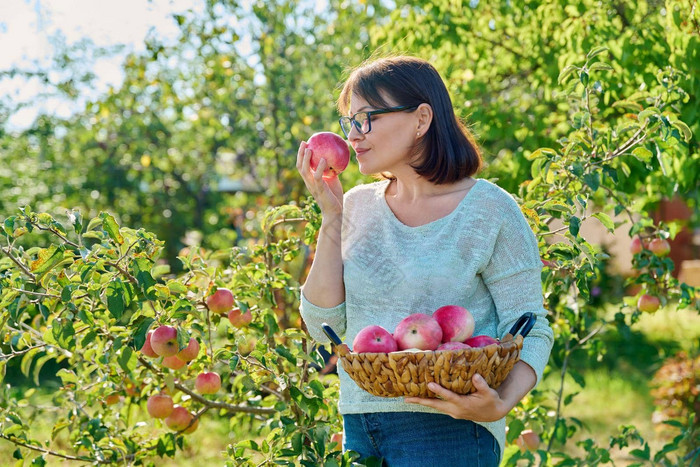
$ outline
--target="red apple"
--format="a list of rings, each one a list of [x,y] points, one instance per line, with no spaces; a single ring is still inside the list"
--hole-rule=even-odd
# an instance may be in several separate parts
[[[169,368],[174,370],[178,370],[186,366],[187,364],[186,362],[177,357],[177,355],[173,355],[166,357],[164,357],[161,363],[163,367]]]
[[[658,297],[647,294],[643,294],[638,300],[637,305],[639,311],[646,312],[654,312],[658,310],[660,306],[660,300]]]
[[[471,313],[465,308],[455,305],[447,305],[437,309],[432,315],[441,327],[442,331],[442,342],[462,342],[472,336],[475,325],[475,321]]]
[[[630,252],[634,255],[640,253],[643,249],[647,247],[646,242],[643,242],[641,238],[639,236],[635,236],[632,240],[632,241],[630,245]]]
[[[173,401],[170,396],[163,394],[157,394],[149,397],[147,401],[147,411],[151,417],[162,419],[168,417],[173,411]]]
[[[649,250],[651,250],[654,255],[662,257],[667,256],[670,252],[671,248],[669,243],[666,239],[656,238],[649,243]]]
[[[124,398],[118,393],[114,393],[107,395],[104,399],[104,404],[110,406],[108,405],[113,405],[118,403]]]
[[[397,344],[391,333],[382,327],[377,325],[371,325],[364,328],[358,333],[353,341],[353,351],[357,353],[363,353],[367,352],[376,353],[387,353],[397,350]]]
[[[150,341],[152,348],[157,355],[165,357],[174,355],[178,352],[177,331],[173,326],[162,325],[154,331]]]
[[[490,336],[486,335],[479,335],[470,338],[464,341],[464,343],[470,346],[475,348],[489,346],[487,345],[497,344],[499,341]]]
[[[321,159],[325,159],[327,166],[323,175],[326,178],[332,178],[344,171],[349,162],[350,156],[350,152],[347,144],[345,140],[336,134],[331,132],[320,132],[312,135],[307,142],[307,148],[312,150],[310,162],[310,166],[312,170],[316,170]]]
[[[235,308],[228,312],[228,318],[232,325],[238,327],[242,327],[248,325],[252,320],[252,314],[250,310],[248,310],[244,313],[241,313],[241,310],[239,308]]]
[[[200,419],[198,419],[194,421],[194,422],[191,426],[184,431],[185,434],[189,434],[194,432],[198,428],[199,420]]]
[[[444,350],[461,350],[471,348],[471,346],[466,344],[462,342],[447,342],[442,344],[435,350],[439,351]]]
[[[154,358],[159,356],[153,349],[151,345],[151,338],[154,331],[152,330],[147,333],[144,345],[143,346],[140,350],[141,353],[145,356]]]
[[[206,301],[209,310],[215,313],[224,314],[233,308],[234,304],[234,297],[231,291],[226,288],[217,288],[216,292],[208,297]]]
[[[180,431],[186,428],[189,424],[193,417],[193,415],[185,408],[181,406],[175,406],[169,416],[165,417],[165,422],[168,427],[174,431]]]
[[[415,348],[422,350],[436,350],[442,341],[443,333],[442,329],[436,319],[431,316],[420,313],[415,313],[403,319],[397,326],[394,333],[394,337],[400,350]]]
[[[219,374],[215,372],[204,372],[199,374],[196,378],[195,383],[195,387],[198,392],[202,394],[215,394],[220,389],[221,385],[221,380]]]
[[[200,346],[198,342],[195,338],[191,338],[188,344],[188,346],[181,350],[176,354],[177,358],[186,362],[194,360],[199,355]]]
[[[336,443],[337,447],[342,447],[343,435],[342,433],[335,433],[333,434],[332,434],[330,439],[331,443]]]
[[[531,430],[527,429],[522,431],[518,438],[517,437],[516,443],[520,448],[522,452],[529,451],[536,451],[540,444],[540,439],[538,435]]]

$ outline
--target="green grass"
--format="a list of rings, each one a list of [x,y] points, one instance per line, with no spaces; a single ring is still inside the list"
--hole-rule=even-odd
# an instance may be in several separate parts
[[[608,445],[610,437],[619,434],[618,426],[633,424],[649,443],[652,451],[657,451],[667,442],[671,440],[671,434],[652,421],[654,410],[654,400],[651,394],[653,376],[665,359],[682,350],[689,351],[696,349],[700,338],[700,316],[696,311],[665,308],[654,314],[643,315],[630,331],[623,334],[614,330],[606,332],[601,338],[607,344],[608,352],[601,362],[591,360],[582,352],[573,356],[569,365],[585,377],[585,387],[581,388],[569,375],[565,379],[565,394],[579,392],[568,406],[563,406],[564,417],[575,417],[583,423],[584,427],[565,448],[566,452],[580,454],[580,449],[575,446],[575,441],[590,438],[603,447]],[[553,374],[542,384],[541,389],[556,391],[559,386],[558,375]],[[625,466],[631,460],[623,453],[613,451],[615,461]]]

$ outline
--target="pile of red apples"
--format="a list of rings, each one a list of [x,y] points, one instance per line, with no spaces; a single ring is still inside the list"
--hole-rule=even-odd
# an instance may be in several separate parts
[[[473,336],[475,322],[471,313],[465,308],[455,305],[447,305],[439,308],[430,315],[419,313],[412,314],[402,320],[396,327],[393,334],[382,327],[377,325],[371,325],[364,328],[358,333],[353,342],[353,352],[360,353],[387,353],[399,351],[430,351],[457,350],[485,346],[499,343],[495,338],[485,335]]]
[[[145,356],[153,358],[162,358],[161,365],[169,369],[180,370],[198,357],[200,350],[200,343],[193,337],[185,348],[179,350],[176,327],[167,325],[161,325],[155,329],[148,332],[143,346],[139,351]],[[163,392],[150,396],[147,402],[147,411],[152,418],[164,419],[166,425],[172,430],[190,433],[196,430],[199,420],[192,422],[194,415],[184,407],[174,404],[172,397],[168,394]],[[221,314],[226,314],[232,325],[239,327],[249,324],[252,320],[250,309],[243,314],[239,308],[234,308],[235,301],[232,292],[225,288],[218,288],[215,293],[207,297],[206,304],[210,312]],[[204,371],[197,375],[194,384],[196,391],[201,394],[215,394],[221,387],[221,379],[218,373],[211,371]]]

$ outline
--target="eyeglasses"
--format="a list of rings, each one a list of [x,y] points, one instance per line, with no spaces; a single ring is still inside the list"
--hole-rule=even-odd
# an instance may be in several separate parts
[[[407,110],[412,110],[417,109],[418,105],[412,106],[399,106],[390,108],[359,112],[349,117],[347,116],[340,117],[339,121],[342,130],[346,137],[348,138],[353,126],[362,134],[368,134],[371,130],[371,116],[376,115],[397,112]]]

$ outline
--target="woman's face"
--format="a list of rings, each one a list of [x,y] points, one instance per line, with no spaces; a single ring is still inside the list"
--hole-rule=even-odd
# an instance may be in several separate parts
[[[401,111],[371,116],[371,131],[363,135],[354,125],[348,136],[348,140],[356,153],[360,172],[366,175],[387,171],[395,174],[406,167],[412,169],[408,165],[412,157],[412,148],[415,143],[418,124],[418,119],[414,112],[406,111]],[[353,93],[350,103],[350,115],[363,111],[379,110],[379,108],[373,107],[363,97]],[[384,100],[388,103],[387,108],[400,105],[383,93]]]

